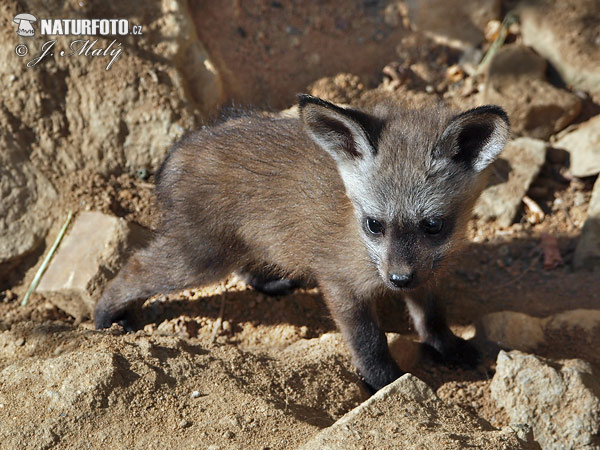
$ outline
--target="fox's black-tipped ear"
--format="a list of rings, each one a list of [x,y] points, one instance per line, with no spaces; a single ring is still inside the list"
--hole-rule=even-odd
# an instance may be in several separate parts
[[[379,135],[383,127],[383,122],[365,113],[349,108],[343,108],[321,99],[305,94],[298,94],[300,115],[306,130],[312,139],[325,150],[339,163],[370,157],[376,154]]]
[[[502,108],[492,105],[486,105],[462,113],[454,117],[447,126],[434,149],[434,158],[448,158],[463,165],[476,172],[480,172],[496,159],[504,147],[509,136],[510,130],[508,117]]]

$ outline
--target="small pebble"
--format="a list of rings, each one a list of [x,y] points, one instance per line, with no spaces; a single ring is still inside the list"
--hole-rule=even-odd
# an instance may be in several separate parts
[[[23,346],[25,342],[24,338],[20,337],[22,338],[18,338],[15,342],[15,345],[19,346]]]
[[[196,390],[191,393],[191,398],[199,398],[201,395],[202,394],[198,391]]]
[[[189,420],[183,419],[179,422],[179,428],[187,428],[187,427],[191,426],[191,422]]]
[[[586,199],[584,194],[581,192],[576,192],[575,194],[574,201],[574,205],[577,206],[581,206],[585,204],[586,203]]]
[[[17,296],[16,295],[14,292],[10,290],[6,290],[4,293],[4,301],[9,302],[10,302],[16,299]]]
[[[235,434],[231,431],[228,430],[223,433],[223,437],[227,438],[228,439],[233,439],[235,436]]]

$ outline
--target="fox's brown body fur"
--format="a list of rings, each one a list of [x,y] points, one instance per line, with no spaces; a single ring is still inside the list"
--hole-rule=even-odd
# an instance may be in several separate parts
[[[481,191],[482,179],[479,173],[489,161],[475,160],[478,148],[468,148],[461,157],[445,153],[444,145],[450,147],[489,141],[506,120],[500,109],[481,111],[474,118],[456,119],[443,109],[421,112],[400,110],[392,106],[380,106],[369,115],[341,108],[311,97],[301,97],[301,119],[248,115],[191,134],[173,148],[159,172],[156,191],[165,218],[150,246],[135,253],[104,293],[96,309],[96,324],[100,329],[119,319],[150,295],[214,282],[235,271],[248,274],[252,280],[271,280],[263,275],[316,281],[336,321],[348,343],[356,365],[370,387],[377,390],[402,374],[389,354],[385,340],[374,313],[374,299],[399,287],[419,288],[406,292],[409,309],[423,340],[444,354],[468,351],[466,344],[451,334],[436,303],[427,289],[460,243],[473,203]],[[374,223],[386,225],[381,233],[373,233]],[[445,132],[453,139],[453,145],[443,143]],[[464,140],[462,126],[473,128]],[[418,225],[425,219],[426,234]],[[438,221],[447,227],[437,232]],[[490,162],[499,151],[495,149]]]

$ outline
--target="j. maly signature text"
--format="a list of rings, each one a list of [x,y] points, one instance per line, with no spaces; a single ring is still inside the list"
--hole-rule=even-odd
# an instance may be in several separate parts
[[[93,40],[89,39],[78,39],[71,42],[68,50],[59,50],[55,49],[57,40],[50,40],[42,44],[41,53],[27,63],[27,67],[33,67],[49,56],[54,56],[56,52],[60,57],[70,56],[76,56],[99,57],[110,58],[110,60],[104,69],[109,70],[116,61],[121,55],[123,51],[121,47],[121,43],[114,39],[105,49],[97,45],[98,39]]]

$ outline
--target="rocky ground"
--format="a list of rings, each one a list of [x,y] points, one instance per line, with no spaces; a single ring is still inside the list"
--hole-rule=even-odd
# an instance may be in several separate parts
[[[0,113],[0,438],[3,448],[400,448],[600,448],[600,75],[600,7],[595,0],[548,0],[527,6],[519,1],[448,1],[364,2],[341,12],[334,2],[294,4],[256,0],[222,7],[220,2],[177,1],[139,8],[121,1],[118,10],[101,2],[5,2],[0,11],[7,24],[17,12],[28,11],[43,17],[127,17],[146,28],[142,38],[125,37],[126,52],[108,72],[101,61],[56,57],[29,71],[13,49],[23,40],[7,25],[0,46],[7,58],[0,75],[5,84]],[[221,283],[152,298],[145,303],[135,331],[127,332],[117,325],[105,332],[94,331],[89,314],[99,294],[131,249],[143,242],[159,218],[153,199],[153,173],[167,150],[186,130],[211,121],[221,105],[248,103],[274,111],[290,106],[297,91],[305,91],[342,104],[364,105],[385,97],[416,106],[438,101],[460,110],[488,102],[503,105],[512,120],[513,138],[491,171],[490,184],[476,206],[465,251],[452,268],[443,289],[452,329],[479,347],[484,358],[475,369],[445,367],[423,355],[403,305],[383,300],[378,308],[393,354],[408,374],[367,400],[348,354],[317,289],[300,290],[283,298],[264,297],[233,276]],[[28,288],[70,211],[75,215],[35,293],[21,306]]]

